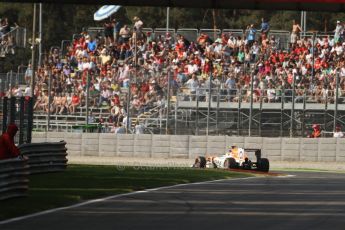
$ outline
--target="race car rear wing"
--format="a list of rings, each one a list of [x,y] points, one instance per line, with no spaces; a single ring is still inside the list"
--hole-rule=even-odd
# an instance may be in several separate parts
[[[255,152],[255,157],[256,155],[257,160],[261,159],[261,149],[244,148],[244,151],[247,152]]]

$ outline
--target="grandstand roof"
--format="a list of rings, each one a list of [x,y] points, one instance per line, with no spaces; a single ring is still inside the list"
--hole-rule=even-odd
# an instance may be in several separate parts
[[[99,5],[104,4],[113,5],[136,6],[155,6],[168,7],[166,6],[175,7],[200,8],[219,8],[242,9],[251,9],[274,10],[290,10],[325,11],[344,11],[345,7],[345,0],[239,0],[188,0],[190,1],[182,0],[58,0],[59,3],[88,4],[95,4]],[[13,0],[10,2],[33,2],[52,3],[56,3],[56,0]]]

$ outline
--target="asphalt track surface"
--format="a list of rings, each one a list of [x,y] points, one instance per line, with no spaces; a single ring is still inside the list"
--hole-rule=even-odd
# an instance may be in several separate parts
[[[169,187],[126,195],[112,197],[70,208],[63,209],[22,219],[5,224],[0,224],[0,230],[12,229],[58,230],[81,229],[113,230],[117,229],[121,230],[130,229],[137,230],[170,229],[175,230],[190,229],[263,229],[268,230],[295,229],[345,229],[345,174],[306,172],[288,172],[295,177],[266,177],[232,180],[223,180],[205,183],[199,183]]]

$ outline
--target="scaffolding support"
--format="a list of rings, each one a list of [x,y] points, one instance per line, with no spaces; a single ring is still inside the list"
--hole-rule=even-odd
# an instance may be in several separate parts
[[[291,111],[290,132],[290,137],[293,137],[294,120],[295,106],[295,86],[296,78],[295,74],[293,74],[293,78],[292,95],[292,104]]]
[[[52,101],[51,94],[52,83],[51,85],[52,78],[52,74],[51,71],[49,71],[48,76],[49,77],[48,82],[48,107],[47,124],[46,130],[48,133],[50,125],[51,109],[50,110]]]
[[[209,85],[208,100],[207,117],[207,124],[206,131],[206,135],[209,135],[209,126],[210,118],[209,120],[210,116],[210,110],[212,98],[212,79],[213,81],[212,74],[212,70],[209,77]]]
[[[305,132],[313,123],[322,124],[325,131],[332,131],[338,123],[345,123],[341,120],[345,115],[345,104],[339,104],[339,100],[344,98],[340,96],[340,86],[337,86],[338,94],[334,93],[335,102],[334,105],[326,99],[323,104],[314,102],[309,96],[309,89],[298,93],[293,90],[296,88],[296,83],[292,83],[292,88],[282,89],[282,95],[280,99],[273,103],[266,103],[262,97],[258,103],[254,102],[249,93],[250,87],[248,90],[247,102],[240,89],[237,93],[236,100],[229,102],[222,102],[220,94],[220,87],[211,89],[207,86],[208,91],[212,93],[206,96],[206,101],[202,94],[189,95],[189,97],[177,96],[178,100],[175,110],[175,128],[183,129],[185,126],[187,131],[181,130],[177,132],[192,133],[196,135],[205,134],[209,135],[214,134],[218,135],[233,134],[237,131],[237,135],[243,135],[245,134],[253,136],[259,135],[266,136],[288,136],[292,137],[301,136],[305,136]],[[296,82],[296,78],[292,81]],[[328,99],[331,99],[329,95]]]
[[[254,77],[252,71],[251,73],[251,84],[250,88],[251,92],[250,97],[250,107],[249,120],[249,124],[248,133],[249,137],[252,136],[251,129],[252,129],[252,125],[253,111],[253,89]]]
[[[336,75],[336,84],[335,101],[334,117],[333,130],[335,131],[337,124],[338,109],[339,93],[339,72],[337,72]]]

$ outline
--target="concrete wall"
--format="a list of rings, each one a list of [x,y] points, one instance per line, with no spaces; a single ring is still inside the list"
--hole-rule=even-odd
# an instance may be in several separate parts
[[[159,158],[194,158],[201,155],[212,154],[219,154],[227,151],[228,146],[235,145],[247,148],[261,148],[264,157],[268,158],[272,161],[286,161],[331,162],[345,162],[345,139],[329,138],[310,139],[306,138],[275,138],[253,137],[221,136],[193,136],[181,135],[177,136],[173,135],[124,135],[89,133],[64,133],[54,132],[46,133],[33,133],[33,142],[43,142],[47,141],[52,142],[63,140],[67,141],[68,154],[76,156],[105,156]]]

